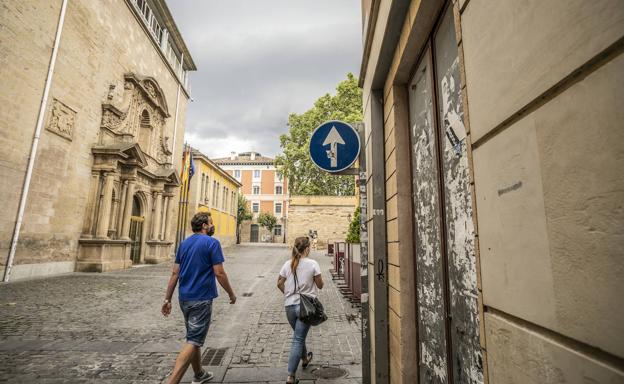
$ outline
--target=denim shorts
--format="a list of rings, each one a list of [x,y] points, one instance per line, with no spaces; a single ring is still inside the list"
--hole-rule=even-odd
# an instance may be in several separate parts
[[[204,300],[200,301],[180,301],[180,306],[184,316],[186,329],[186,339],[187,343],[200,347],[202,347],[204,343],[209,327],[211,319],[212,305],[212,300]]]

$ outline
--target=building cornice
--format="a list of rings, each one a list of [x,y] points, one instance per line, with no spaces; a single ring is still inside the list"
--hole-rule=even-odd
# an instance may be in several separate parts
[[[371,19],[367,27],[366,38],[364,45],[359,81],[358,83],[360,87],[364,87],[366,81],[370,77],[370,89],[382,89],[391,66],[394,53],[399,41],[403,24],[409,12],[410,0],[388,0],[382,3],[380,0],[373,0],[371,6]],[[380,38],[380,43],[376,46],[372,46],[377,34],[382,34]],[[382,26],[385,28],[378,30],[377,26]]]
[[[168,32],[174,41],[177,47],[181,50],[184,55],[184,69],[193,71],[197,70],[196,66],[188,49],[179,31],[172,15],[165,1],[166,0],[153,0],[154,5],[158,12],[163,16],[165,25]]]
[[[217,164],[202,153],[197,150],[198,149],[193,149],[193,157],[204,161],[214,169],[218,173],[239,188],[242,187],[242,183],[240,182],[231,175],[224,170]]]

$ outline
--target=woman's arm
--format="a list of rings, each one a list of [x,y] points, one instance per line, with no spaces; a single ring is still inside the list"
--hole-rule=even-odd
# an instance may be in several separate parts
[[[323,279],[321,274],[314,276],[314,282],[319,289],[322,289],[324,285]]]
[[[283,294],[285,289],[285,284],[286,278],[280,276],[278,277],[277,286],[278,288]]]

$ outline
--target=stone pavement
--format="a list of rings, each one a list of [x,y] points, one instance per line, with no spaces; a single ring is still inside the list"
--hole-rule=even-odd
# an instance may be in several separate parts
[[[86,274],[78,273],[51,278],[23,281],[0,285],[0,382],[24,383],[33,380],[44,383],[160,383],[168,376],[184,338],[182,315],[176,305],[170,318],[165,318],[159,313],[170,269],[169,265],[135,267],[129,270],[102,274]],[[282,247],[245,247],[227,248],[225,266],[238,297],[236,305],[230,305],[224,296],[216,300],[213,306],[213,321],[204,350],[204,362],[216,376],[214,382],[239,383],[284,383],[292,333],[284,314],[282,297],[275,284],[280,267],[289,256],[289,250]],[[301,383],[361,383],[361,349],[359,311],[342,298],[329,276],[330,260],[319,252],[312,256],[320,262],[326,283],[320,297],[328,312],[329,320],[309,332],[308,346],[315,354],[314,362],[304,371],[300,371]],[[345,378],[334,380],[317,379],[320,367],[341,367],[349,372]]]

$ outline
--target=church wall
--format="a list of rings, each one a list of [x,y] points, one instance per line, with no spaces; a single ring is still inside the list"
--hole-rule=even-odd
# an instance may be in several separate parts
[[[124,73],[153,77],[162,89],[171,115],[165,122],[167,135],[173,136],[178,81],[152,41],[125,1],[111,1],[102,6],[96,1],[69,1],[38,151],[21,233],[14,262],[15,266],[53,262],[72,262],[76,259],[78,243],[83,227],[89,192],[93,161],[91,149],[97,142],[102,114],[102,105],[110,95],[114,99],[121,98],[124,88]],[[52,47],[61,1],[37,1],[25,2],[10,0],[2,4],[5,9],[0,18],[0,24],[8,26],[1,34],[10,34],[8,39],[2,38],[2,52],[8,52],[8,60],[2,63],[3,86],[0,95],[3,106],[0,117],[1,145],[8,150],[0,154],[0,177],[5,183],[0,191],[3,208],[0,223],[0,262],[3,268],[10,244],[16,214]],[[182,90],[180,97],[174,167],[180,167],[187,97]],[[177,214],[177,195],[170,207],[171,218]],[[63,116],[58,124],[54,124],[54,108]],[[175,228],[170,225],[168,238],[173,239]],[[121,189],[116,185],[117,199]]]

